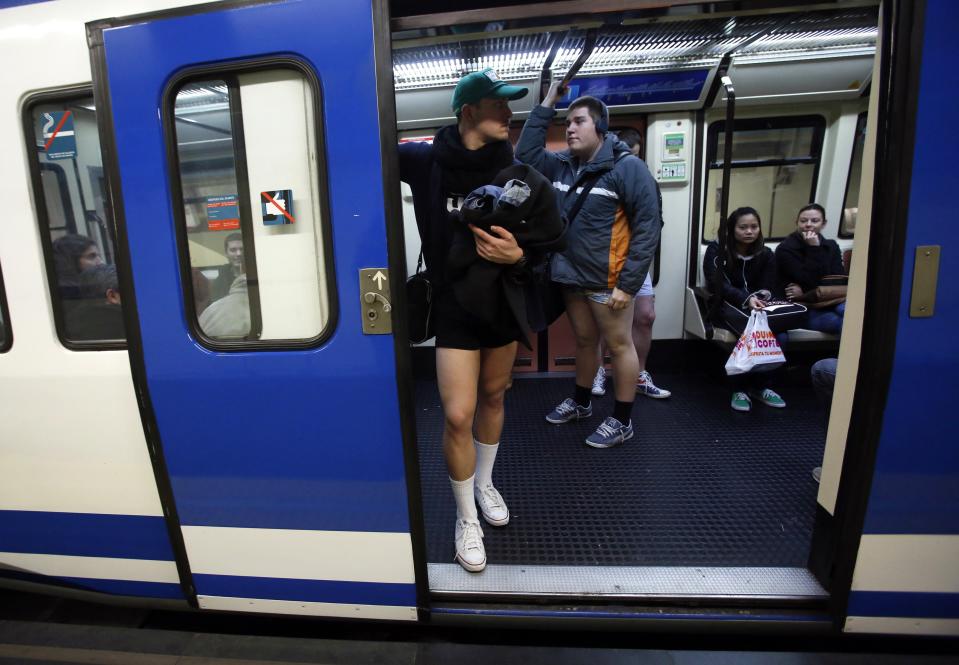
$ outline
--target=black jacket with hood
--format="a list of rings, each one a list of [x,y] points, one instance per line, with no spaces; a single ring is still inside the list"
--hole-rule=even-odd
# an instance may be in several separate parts
[[[722,274],[722,299],[740,309],[747,310],[749,297],[758,294],[767,299],[772,296],[783,297],[779,288],[775,256],[771,250],[764,247],[759,253],[745,257],[736,254],[732,262],[727,261]],[[713,288],[715,274],[720,265],[719,244],[715,241],[708,243],[703,265],[707,288]],[[763,291],[767,291],[770,295],[766,295]]]

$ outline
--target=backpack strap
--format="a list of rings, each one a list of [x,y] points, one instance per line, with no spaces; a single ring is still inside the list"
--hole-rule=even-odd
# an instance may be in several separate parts
[[[582,190],[567,216],[568,223],[572,223],[584,204],[587,196],[602,174],[599,170],[588,174],[579,182]],[[570,193],[575,190],[575,185],[571,188]]]

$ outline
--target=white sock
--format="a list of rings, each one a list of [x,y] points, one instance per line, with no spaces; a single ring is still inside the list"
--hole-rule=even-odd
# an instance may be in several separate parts
[[[485,444],[474,439],[474,445],[476,452],[476,462],[475,471],[476,487],[483,487],[492,483],[491,475],[499,445],[499,442],[492,444]]]
[[[457,481],[450,478],[452,488],[457,509],[457,519],[463,519],[471,521],[478,521],[478,518],[473,489],[475,476],[472,476],[467,479],[462,481]]]

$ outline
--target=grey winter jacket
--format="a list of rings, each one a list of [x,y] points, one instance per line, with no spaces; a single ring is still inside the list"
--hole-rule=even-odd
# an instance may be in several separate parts
[[[594,160],[583,166],[567,150],[556,153],[545,150],[546,132],[557,111],[537,105],[533,110],[523,129],[516,150],[516,158],[534,167],[552,181],[563,214],[567,214],[576,202],[580,180],[586,175],[599,169],[602,173],[568,230],[566,251],[554,254],[550,277],[556,282],[592,289],[609,289],[616,287],[630,295],[639,291],[650,268],[660,236],[660,216],[656,184],[644,162],[631,154],[620,157],[629,148],[609,133]]]

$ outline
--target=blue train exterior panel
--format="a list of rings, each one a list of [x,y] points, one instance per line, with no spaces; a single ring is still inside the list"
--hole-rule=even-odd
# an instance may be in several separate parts
[[[387,265],[371,7],[363,2],[308,3],[295,1],[233,8],[103,30],[117,150],[148,386],[201,607],[287,612],[299,600],[307,613],[415,619],[415,587],[392,336],[363,334],[359,314],[358,269]],[[328,279],[336,285],[335,331],[317,348],[261,351],[215,352],[203,348],[189,333],[184,306],[168,167],[160,104],[166,83],[179,72],[205,64],[273,58],[293,58],[315,71],[322,90],[320,121],[325,128],[328,201],[326,216],[332,228],[333,270]]]
[[[959,22],[959,6],[948,0],[930,0],[925,3],[925,19],[906,246],[894,365],[865,523],[848,611],[847,630],[874,632],[906,632],[959,635],[959,454],[954,427],[955,396],[959,393],[959,357],[955,346],[959,292],[951,286],[959,279],[959,229],[952,223],[955,207],[955,156],[959,150],[959,138],[950,129],[956,97],[952,60],[953,27]],[[929,244],[942,246],[935,313],[931,318],[909,318],[915,247]]]

